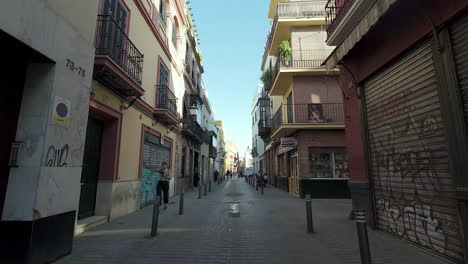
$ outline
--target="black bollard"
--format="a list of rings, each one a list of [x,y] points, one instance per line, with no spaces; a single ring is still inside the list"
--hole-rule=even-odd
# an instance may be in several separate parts
[[[157,235],[158,226],[159,218],[159,208],[161,199],[160,196],[156,196],[156,199],[154,203],[153,210],[152,222],[151,231],[151,237],[156,237]]]
[[[261,193],[263,196],[264,192],[264,184],[262,180],[261,185]]]
[[[199,194],[198,198],[201,199],[202,197],[202,185],[200,182],[198,188]]]
[[[364,264],[371,264],[371,258],[370,249],[367,230],[366,223],[366,218],[365,211],[363,210],[355,210],[354,212],[356,224],[357,226],[357,231],[359,243],[361,259],[361,263]]]
[[[211,192],[212,182],[210,178],[209,183],[209,192]]]
[[[306,207],[307,225],[307,231],[308,233],[312,233],[314,232],[313,227],[312,208],[311,205],[311,198],[310,194],[307,194],[305,197],[306,203]]]
[[[256,178],[255,183],[255,187],[258,192],[259,189],[259,182]]]
[[[202,186],[204,186],[204,196],[207,196],[207,184],[206,183]]]
[[[184,189],[182,189],[180,194],[179,209],[179,215],[183,215],[184,205]]]

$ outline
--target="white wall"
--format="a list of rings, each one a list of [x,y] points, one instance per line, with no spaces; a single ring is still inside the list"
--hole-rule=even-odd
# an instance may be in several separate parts
[[[95,28],[95,23],[78,23],[79,27],[75,27],[64,20],[57,9],[51,10],[43,1],[21,0],[2,1],[0,12],[0,29],[49,58],[54,64],[33,64],[28,67],[17,132],[16,140],[25,142],[20,167],[11,169],[2,218],[4,220],[32,220],[70,211],[77,210],[79,198],[82,161],[87,122],[90,91],[94,59],[94,47],[89,35]],[[52,120],[53,103],[56,96],[68,100],[71,105],[71,118],[68,126],[59,125]],[[54,158],[50,151],[55,149],[69,154],[62,160],[64,167],[46,167],[47,161]],[[76,66],[86,70],[85,78],[67,67],[67,60],[73,61]],[[96,19],[97,13],[97,2],[83,1],[82,4],[90,4],[90,10],[95,10],[95,14],[88,14]],[[76,28],[80,28],[83,33],[77,31]]]

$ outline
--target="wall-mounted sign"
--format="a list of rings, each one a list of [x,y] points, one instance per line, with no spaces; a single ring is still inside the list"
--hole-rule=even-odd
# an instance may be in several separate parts
[[[296,138],[292,137],[288,137],[290,138],[281,138],[281,147],[284,148],[295,148],[297,144],[297,142]]]
[[[55,96],[52,114],[52,119],[55,123],[63,125],[68,127],[70,119],[71,113],[71,105],[70,101],[67,100],[57,96]]]

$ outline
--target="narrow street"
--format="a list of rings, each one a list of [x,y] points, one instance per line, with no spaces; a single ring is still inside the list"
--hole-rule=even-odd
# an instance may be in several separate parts
[[[304,202],[282,191],[270,186],[266,188],[263,196],[241,178],[228,181],[214,187],[211,193],[199,200],[198,193],[194,191],[186,194],[185,212],[183,216],[178,216],[178,197],[172,198],[169,209],[161,212],[158,237],[154,239],[149,238],[152,210],[151,206],[91,230],[75,238],[72,254],[60,260],[56,264],[107,263],[360,263],[358,244],[355,229],[355,223],[347,219],[351,206],[350,200],[313,200],[314,225],[316,233],[306,234]],[[446,263],[381,233],[369,230],[369,236],[374,263]],[[239,213],[235,213],[238,205]]]

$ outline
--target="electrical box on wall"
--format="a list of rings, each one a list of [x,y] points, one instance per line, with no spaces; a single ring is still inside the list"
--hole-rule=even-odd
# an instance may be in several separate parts
[[[15,168],[19,167],[20,160],[21,156],[23,142],[16,141],[12,143],[9,162],[9,167]]]

